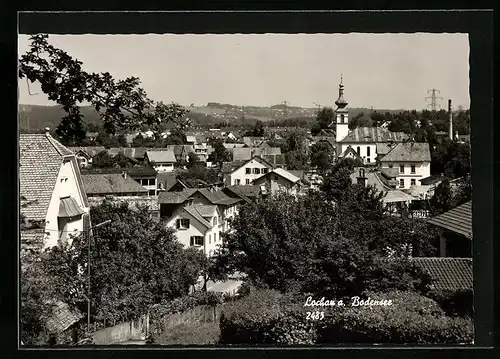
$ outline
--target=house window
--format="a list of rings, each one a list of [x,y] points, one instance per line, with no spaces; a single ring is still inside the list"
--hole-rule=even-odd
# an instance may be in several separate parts
[[[211,244],[211,235],[209,235],[209,244]]]
[[[367,157],[371,156],[370,155],[370,147],[368,146],[366,150],[367,150]]]
[[[370,158],[366,158],[366,162],[369,163],[370,163]]]
[[[156,194],[156,190],[149,190],[149,196],[155,196]]]
[[[236,185],[240,185],[241,181],[240,179],[236,179],[235,182]]]
[[[400,165],[399,167],[399,171],[400,173],[404,173],[404,168],[405,166],[404,165]]]
[[[359,157],[360,154],[360,146],[357,146],[357,153]]]
[[[217,217],[214,217],[213,220],[213,225],[217,225]]]
[[[400,188],[404,188],[405,186],[404,179],[400,179]]]
[[[269,170],[268,168],[263,168],[262,171],[262,173],[267,174]]]
[[[155,186],[156,184],[156,179],[149,179],[148,181],[148,185],[150,185]]]
[[[66,218],[58,218],[58,222],[59,240],[61,240],[63,242],[67,242],[67,229],[68,219]]]
[[[245,171],[246,174],[251,174],[251,168],[246,168]]]
[[[217,240],[217,233],[214,233],[214,244]]]
[[[190,245],[193,246],[203,246],[204,242],[204,240],[203,236],[191,236],[190,239]]]
[[[183,218],[181,219],[177,219],[176,224],[177,229],[189,229],[190,225],[190,220],[188,219]]]
[[[415,166],[416,165],[411,165],[411,173],[414,174],[416,173]]]
[[[393,168],[393,164],[389,164],[389,168]]]
[[[254,168],[253,171],[254,174],[260,174],[260,168]]]
[[[411,179],[411,186],[415,186],[416,184],[416,180],[415,179]]]
[[[250,183],[250,179],[246,179],[246,185],[249,185]]]

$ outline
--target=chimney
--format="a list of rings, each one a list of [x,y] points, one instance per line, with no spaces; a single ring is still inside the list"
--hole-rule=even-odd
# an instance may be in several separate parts
[[[47,127],[45,129],[45,135],[48,136],[50,135],[50,129],[51,128]]]
[[[448,101],[449,125],[449,139],[452,140],[453,140],[453,125],[452,121],[453,119],[452,110],[452,106],[451,105],[452,101],[450,98]]]
[[[359,176],[357,178],[357,184],[364,186],[366,185],[366,180],[367,178],[365,176],[365,170],[364,168],[360,168],[359,171]]]

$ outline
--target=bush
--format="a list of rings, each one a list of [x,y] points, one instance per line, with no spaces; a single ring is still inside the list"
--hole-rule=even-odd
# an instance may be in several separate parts
[[[450,291],[432,290],[425,294],[427,297],[431,298],[440,304],[441,308],[445,311],[447,315],[452,316],[467,316],[471,317],[473,313],[473,292],[471,288],[470,290],[454,291]]]
[[[413,292],[395,291],[383,294],[368,293],[361,299],[392,300],[392,306],[351,306],[352,301],[344,301],[345,307],[304,307],[305,297],[285,295],[270,290],[250,292],[248,297],[230,304],[223,310],[220,323],[221,335],[220,344],[334,344],[357,343],[418,344],[448,344],[469,343],[473,342],[473,324],[471,318],[456,318],[447,316],[436,301]],[[323,311],[325,316],[322,320],[307,319],[306,311]]]

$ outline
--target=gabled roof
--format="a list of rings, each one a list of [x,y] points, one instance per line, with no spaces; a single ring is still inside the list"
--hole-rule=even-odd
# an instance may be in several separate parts
[[[376,154],[379,156],[383,156],[390,152],[390,151],[394,146],[394,144],[388,143],[376,143]]]
[[[182,209],[192,216],[202,224],[208,228],[212,228],[212,224],[205,219],[202,213],[206,214],[209,213],[215,209],[216,211],[216,206],[193,205],[187,206]],[[209,208],[204,208],[204,207],[208,207]]]
[[[165,172],[161,173],[158,173],[157,178],[158,183],[163,183],[163,190],[168,191],[178,183],[179,183],[185,188],[187,188],[182,182],[177,179],[177,173],[173,172]]]
[[[429,144],[427,143],[405,142],[407,143],[399,143],[388,153],[379,161],[383,162],[406,161],[413,162],[430,162],[431,158]]]
[[[270,176],[272,174],[278,175],[279,176],[295,184],[295,183],[300,182],[301,178],[297,177],[288,171],[281,168],[276,168],[266,174],[265,174],[253,181],[257,181],[262,178]]]
[[[268,146],[270,147],[263,147],[253,148],[252,151],[253,156],[258,155],[262,156],[266,156],[281,155],[281,148],[279,147],[272,147]]]
[[[176,158],[182,156],[186,156],[190,153],[194,152],[194,146],[192,145],[170,145],[165,149],[169,150],[173,150],[174,154]]]
[[[230,192],[229,193],[234,195],[244,200],[249,203],[253,202],[252,201],[251,198],[254,198],[258,196],[260,192],[260,188],[258,186],[250,185],[234,185],[232,186],[228,186],[223,189],[226,193]]]
[[[432,278],[434,287],[439,290],[454,291],[471,290],[473,287],[473,267],[472,258],[433,257],[419,257],[411,259],[415,264],[428,272]]]
[[[423,185],[431,185],[439,183],[443,181],[446,177],[439,175],[432,175],[428,177],[426,177],[424,178],[419,180],[422,186]]]
[[[81,179],[79,169],[74,155],[71,151],[55,140],[50,135],[42,134],[20,134],[19,143],[19,179],[20,183],[19,194],[32,203],[22,210],[26,218],[33,220],[45,220],[47,212],[61,167],[65,159],[71,159],[75,165],[76,176],[77,183],[81,184]],[[85,206],[88,205],[85,193],[82,193]]]
[[[135,167],[126,168],[125,171],[132,177],[156,177],[158,173],[153,167],[147,166],[133,166]]]
[[[349,153],[352,153],[355,159],[356,158],[360,158],[359,154],[349,145],[339,157],[342,158],[346,157]]]
[[[86,156],[93,157],[99,153],[106,150],[104,146],[87,146],[85,147],[68,147],[68,149],[72,151],[74,153],[83,152]]]
[[[122,174],[115,174],[86,174],[82,176],[86,193],[90,195],[95,194],[105,195],[109,194],[144,193],[149,191],[129,176],[124,177]]]
[[[398,175],[398,169],[396,168],[382,168],[381,173],[382,175],[388,179],[392,179],[397,177]]]
[[[378,191],[382,192],[386,192],[391,190],[393,189],[388,186],[378,177],[376,172],[369,171],[368,169],[365,169],[366,185],[369,186],[374,186]],[[354,168],[354,169],[350,176],[352,181],[352,183],[357,183],[357,178],[359,175],[359,170],[363,167],[357,167],[359,168]]]
[[[234,161],[230,162],[223,162],[222,166],[221,171],[226,174],[231,173],[237,168],[241,166],[247,162],[247,161]]]
[[[229,205],[236,203],[240,201],[240,199],[230,197],[224,193],[225,192],[219,190],[215,191],[211,191],[207,189],[199,189],[198,192],[204,196],[207,200],[214,204]]]
[[[85,316],[77,310],[72,308],[67,304],[61,301],[56,301],[52,310],[52,314],[46,323],[49,332],[54,333],[62,333]]]
[[[175,163],[176,161],[174,153],[172,150],[162,151],[155,151],[151,150],[146,152],[146,155],[149,160],[149,161],[157,163]]]
[[[190,188],[191,189],[186,189],[180,192],[160,192],[158,198],[158,203],[163,204],[179,204],[184,202],[188,199],[195,193],[196,193],[198,189]]]
[[[231,172],[233,172],[237,170],[253,160],[255,160],[263,165],[266,165],[270,167],[268,168],[272,168],[274,167],[273,164],[272,164],[263,158],[259,156],[254,156],[248,160],[244,161],[240,161],[238,162],[242,162],[240,166],[232,170]]]
[[[395,142],[401,142],[409,137],[404,132],[392,132],[380,127],[358,127],[350,132],[344,139],[339,142],[346,143],[374,143],[394,141]]]
[[[427,222],[441,228],[445,229],[454,233],[462,235],[468,237],[472,239],[473,234],[472,225],[472,201],[469,201],[447,212],[441,214],[435,217],[429,219]]]
[[[391,203],[400,202],[413,201],[417,199],[414,197],[400,190],[396,189],[392,190],[388,190],[386,194],[383,199],[382,198],[383,203]]]

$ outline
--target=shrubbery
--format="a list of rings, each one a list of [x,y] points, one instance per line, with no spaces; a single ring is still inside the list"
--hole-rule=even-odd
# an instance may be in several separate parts
[[[473,326],[471,318],[456,318],[447,316],[436,301],[413,292],[394,291],[382,294],[371,293],[364,296],[376,300],[392,300],[392,306],[373,306],[351,307],[351,301],[345,301],[345,307],[304,307],[306,298],[301,296],[292,297],[283,295],[278,292],[266,290],[252,291],[249,296],[239,301],[232,303],[224,308],[220,321],[221,337],[221,344],[333,344],[356,343],[417,344],[448,344],[469,343],[473,342]],[[321,320],[306,319],[306,311],[323,311],[326,317]]]
[[[447,315],[454,316],[468,316],[472,317],[473,311],[473,292],[471,288],[470,290],[456,291],[446,291],[432,290],[425,294],[439,303],[442,308],[443,308]]]

